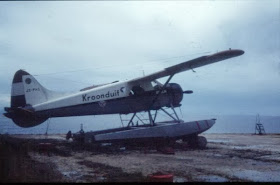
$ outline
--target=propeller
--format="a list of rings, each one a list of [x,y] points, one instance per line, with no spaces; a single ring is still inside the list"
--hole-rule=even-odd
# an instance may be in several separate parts
[[[187,90],[182,92],[185,94],[192,94],[194,92],[191,90]]]

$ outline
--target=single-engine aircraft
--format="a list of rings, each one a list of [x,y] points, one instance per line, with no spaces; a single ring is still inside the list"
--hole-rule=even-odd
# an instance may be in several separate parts
[[[203,56],[169,67],[157,72],[141,77],[120,82],[116,81],[111,83],[87,87],[75,93],[68,93],[56,92],[49,90],[44,87],[30,74],[23,70],[18,70],[15,74],[12,82],[11,95],[11,107],[5,107],[5,116],[13,120],[15,124],[21,127],[32,127],[41,124],[49,118],[56,117],[81,116],[88,115],[119,114],[125,114],[134,113],[128,125],[131,124],[134,117],[138,112],[148,112],[151,126],[155,125],[156,116],[152,117],[151,111],[163,110],[178,123],[181,121],[175,111],[175,116],[165,111],[162,107],[167,107],[173,109],[180,106],[183,98],[183,94],[188,94],[193,92],[191,90],[183,91],[180,85],[175,83],[169,83],[174,75],[181,72],[193,69],[244,54],[244,50],[230,49],[225,51],[215,53],[215,54]],[[169,77],[164,84],[156,80],[163,77]]]

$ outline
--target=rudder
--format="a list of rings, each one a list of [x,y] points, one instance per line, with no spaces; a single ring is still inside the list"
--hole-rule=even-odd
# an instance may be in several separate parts
[[[11,95],[11,108],[20,107],[22,107],[26,105],[26,102],[24,92],[24,85],[23,87],[22,77],[25,75],[31,75],[25,71],[21,70],[18,70],[15,74],[12,82]]]
[[[19,70],[15,73],[12,84],[11,97],[11,107],[23,107],[27,105],[33,105],[41,103],[47,101],[46,89],[31,75],[25,71],[23,70]]]

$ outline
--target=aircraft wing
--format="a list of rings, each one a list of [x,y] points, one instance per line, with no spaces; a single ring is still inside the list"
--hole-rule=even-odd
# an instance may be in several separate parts
[[[143,77],[136,78],[128,81],[128,83],[135,83],[139,82],[139,83],[147,81],[151,81],[167,76],[174,75],[174,74],[189,70],[220,61],[224,60],[244,54],[244,51],[240,50],[230,50],[232,49],[224,51],[215,53],[216,54],[208,55],[204,56],[175,65],[174,66],[168,67],[162,70]]]

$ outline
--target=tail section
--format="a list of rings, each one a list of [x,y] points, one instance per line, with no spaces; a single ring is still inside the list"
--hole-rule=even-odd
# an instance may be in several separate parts
[[[22,77],[24,90],[25,100],[27,105],[34,105],[42,103],[47,101],[48,99],[48,90],[43,87],[32,75],[25,75]]]
[[[17,107],[25,107],[26,105],[30,106],[44,102],[48,100],[48,90],[41,85],[33,76],[26,72],[22,70],[20,70],[15,73],[12,84],[11,95],[11,106],[12,108]]]
[[[56,93],[48,90],[41,85],[32,75],[23,70],[18,70],[15,74],[12,82],[11,95],[11,108],[5,108],[6,113],[4,113],[5,116],[12,119],[14,123],[15,123],[19,126],[24,127],[30,127],[35,126],[47,120],[49,116],[45,115],[40,115],[36,114],[36,113],[32,107],[34,105],[42,103],[54,98],[58,97],[65,94],[60,93]]]

